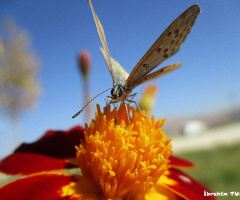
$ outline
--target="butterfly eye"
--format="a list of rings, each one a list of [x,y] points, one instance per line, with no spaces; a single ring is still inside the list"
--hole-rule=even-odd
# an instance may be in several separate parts
[[[112,97],[117,98],[117,97],[121,97],[122,95],[122,88],[118,86],[114,87],[111,91],[111,93]]]
[[[111,91],[111,95],[114,97],[118,96],[117,95],[115,91],[115,89],[114,87]]]

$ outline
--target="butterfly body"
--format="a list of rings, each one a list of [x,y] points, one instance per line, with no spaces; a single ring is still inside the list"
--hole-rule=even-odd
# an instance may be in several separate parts
[[[172,72],[182,66],[182,63],[175,63],[171,64],[153,72],[152,71],[162,63],[174,55],[180,50],[183,43],[190,32],[200,12],[200,7],[196,4],[191,6],[175,19],[159,37],[153,44],[150,48],[140,60],[129,75],[120,64],[112,58],[110,56],[104,32],[103,28],[94,10],[91,0],[87,0],[91,8],[94,19],[97,29],[103,48],[100,48],[105,61],[113,80],[113,88],[111,88],[111,95],[113,96],[108,96],[107,99],[110,103],[108,104],[114,104],[119,102],[123,102],[126,107],[125,101],[136,104],[132,99],[136,94],[131,94],[132,90],[139,85],[167,74]],[[84,108],[74,115],[74,117],[78,115]]]
[[[113,103],[123,102],[124,104],[124,100],[128,99],[131,95],[130,95],[132,91],[131,89],[126,90],[125,87],[126,82],[129,76],[129,75],[121,66],[117,61],[112,58],[110,58],[111,64],[113,67],[113,72],[114,76],[112,77],[113,79],[113,87],[111,90],[111,95],[113,96],[108,96],[107,99],[108,100]],[[104,58],[107,64],[107,57],[105,52],[103,48],[100,48],[101,51]]]

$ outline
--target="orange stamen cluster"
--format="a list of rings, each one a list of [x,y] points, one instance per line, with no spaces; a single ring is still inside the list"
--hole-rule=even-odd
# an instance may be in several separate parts
[[[117,119],[115,122],[115,117],[116,109],[110,111],[110,105],[107,111],[105,107],[106,116],[101,112],[99,105],[95,118],[91,123],[89,127],[86,124],[85,138],[77,149],[77,155],[83,175],[93,181],[96,185],[102,191],[102,195],[108,198],[119,197],[125,199],[131,199],[131,197],[135,199],[143,197],[169,167],[169,157],[172,152],[171,149],[170,139],[167,139],[161,128],[165,120],[157,120],[155,123],[155,117],[148,118],[143,116],[140,112],[132,107],[128,108],[131,124],[129,124],[124,104],[121,104],[118,111]]]

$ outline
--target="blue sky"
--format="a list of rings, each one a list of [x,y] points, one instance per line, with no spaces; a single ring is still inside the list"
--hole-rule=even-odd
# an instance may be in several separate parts
[[[110,53],[129,73],[139,60],[153,43],[171,22],[186,9],[193,4],[198,3],[202,10],[190,34],[183,45],[181,51],[163,64],[162,67],[168,64],[176,62],[183,62],[183,67],[171,74],[152,82],[160,86],[155,108],[153,112],[157,117],[169,117],[179,115],[188,115],[206,112],[233,105],[240,101],[240,86],[239,81],[240,69],[239,65],[240,61],[240,27],[239,23],[240,15],[240,2],[236,0],[216,0],[208,1],[204,0],[184,1],[172,0],[168,1],[152,0],[145,1],[133,0],[125,1],[91,0],[96,12],[104,28]],[[24,1],[2,0],[0,4],[0,19],[7,15],[13,16],[16,20],[16,24],[21,28],[27,30],[30,36],[34,50],[41,60],[42,66],[39,78],[43,91],[35,110],[23,112],[21,116],[21,137],[24,142],[31,142],[35,140],[48,129],[67,129],[78,124],[84,125],[83,115],[74,119],[70,117],[83,106],[83,92],[82,81],[77,66],[77,55],[79,51],[86,50],[90,52],[92,57],[92,67],[90,77],[90,92],[91,98],[106,89],[112,87],[112,80],[99,49],[101,45],[94,22],[90,8],[86,0],[62,0]],[[7,120],[1,119],[0,130],[0,146],[7,146],[6,140],[9,129],[9,124],[3,123]],[[94,109],[96,104],[105,105],[104,98],[110,94],[106,93],[96,99],[91,105]],[[140,94],[143,86],[139,86],[135,91]]]

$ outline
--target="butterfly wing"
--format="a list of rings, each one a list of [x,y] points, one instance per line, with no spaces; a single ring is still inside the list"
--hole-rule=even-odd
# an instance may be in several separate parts
[[[118,83],[123,80],[126,81],[129,75],[119,63],[111,57],[110,56],[110,60],[112,65],[112,71],[114,75],[114,83]],[[106,53],[103,48],[100,48],[101,51],[105,61],[107,64],[107,60]]]
[[[104,54],[104,57],[105,61],[110,72],[113,80],[113,82],[115,82],[115,78],[114,80],[115,75],[113,71],[113,69],[110,57],[108,48],[107,44],[106,39],[103,28],[94,10],[91,0],[88,0],[89,6],[90,4],[91,9],[94,19],[97,29],[101,42],[103,46],[105,56]]]
[[[130,74],[127,80],[125,85],[125,89],[131,91],[137,84],[138,80],[144,77],[155,68],[163,62],[175,54],[180,50],[182,44],[185,40],[196,20],[196,19],[200,12],[200,8],[199,5],[193,5],[185,11],[171,23],[168,27],[160,36],[136,65]],[[156,75],[151,75],[154,76]]]
[[[171,64],[154,72],[143,77],[137,80],[132,87],[133,88],[137,87],[139,85],[148,81],[153,80],[160,77],[172,72],[182,66],[182,63],[173,63],[175,64]]]

